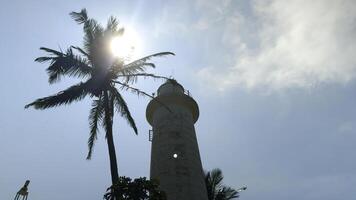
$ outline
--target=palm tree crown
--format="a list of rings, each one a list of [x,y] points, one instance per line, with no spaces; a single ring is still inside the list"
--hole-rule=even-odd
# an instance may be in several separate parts
[[[217,168],[212,170],[205,173],[205,181],[208,194],[208,199],[211,200],[228,200],[236,198],[240,197],[239,196],[239,191],[236,190],[230,187],[226,186],[222,184],[223,176],[222,172],[221,170]],[[246,190],[246,187],[243,187],[242,190]]]
[[[144,73],[147,67],[154,67],[156,66],[148,60],[156,56],[175,55],[170,52],[162,52],[150,55],[126,64],[122,58],[117,58],[113,57],[110,51],[109,44],[112,37],[123,35],[124,29],[119,27],[118,21],[114,17],[110,17],[104,29],[96,20],[89,18],[85,9],[80,12],[71,12],[70,15],[77,23],[83,25],[84,37],[84,43],[83,48],[75,46],[71,46],[64,52],[42,47],[40,49],[48,53],[49,56],[39,57],[34,60],[41,63],[49,61],[49,67],[46,69],[49,76],[48,80],[50,84],[58,82],[64,76],[80,78],[81,82],[51,96],[40,98],[25,106],[25,108],[33,107],[36,109],[45,109],[68,104],[81,100],[89,95],[93,100],[89,116],[90,132],[88,143],[88,152],[87,159],[91,158],[94,144],[97,138],[98,130],[100,124],[105,128],[109,151],[113,185],[118,179],[115,150],[112,135],[112,123],[115,110],[125,119],[137,135],[138,131],[134,120],[124,99],[119,91],[124,90],[128,90],[137,94],[149,96],[148,94],[130,85],[136,81],[138,77],[145,76],[156,78],[164,78],[153,74]]]

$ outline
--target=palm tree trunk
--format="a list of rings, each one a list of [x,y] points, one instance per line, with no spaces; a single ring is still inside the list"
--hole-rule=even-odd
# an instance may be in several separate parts
[[[113,115],[113,110],[112,106],[114,105],[110,105],[110,102],[107,91],[105,91],[104,94],[105,115],[106,129],[106,136],[110,161],[111,176],[112,182],[113,185],[119,181],[118,169],[116,157],[115,148],[114,144],[112,131]]]

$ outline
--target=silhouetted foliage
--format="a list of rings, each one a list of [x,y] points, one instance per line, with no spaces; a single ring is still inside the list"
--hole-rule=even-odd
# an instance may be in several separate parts
[[[120,198],[116,200],[166,200],[166,197],[163,191],[158,190],[158,182],[150,180],[146,180],[146,178],[145,177],[132,180],[130,178],[126,177],[120,177],[118,183],[114,185],[107,189],[107,193],[104,195],[104,199],[107,200],[114,200],[116,195],[116,197]]]
[[[211,171],[205,172],[205,181],[208,194],[208,199],[211,200],[228,200],[236,198],[240,197],[239,196],[239,192],[236,190],[230,187],[223,185],[222,181],[223,179],[223,175],[221,170],[219,169],[214,169]],[[246,190],[246,187],[243,187],[242,190]]]
[[[30,180],[26,180],[26,181],[23,187],[21,187],[19,191],[16,194],[14,200],[19,200],[22,196],[22,200],[27,200],[29,192],[28,191],[28,186],[30,182]]]
[[[79,12],[74,12],[70,13],[71,17],[79,24],[83,26],[84,36],[84,43],[83,48],[75,46],[71,46],[65,51],[59,51],[44,47],[39,48],[50,55],[34,59],[38,62],[49,62],[49,66],[46,70],[49,76],[48,82],[51,84],[58,82],[62,77],[66,76],[80,78],[81,82],[51,96],[40,98],[25,106],[25,108],[33,107],[36,109],[45,109],[69,104],[73,102],[79,101],[88,96],[93,99],[92,106],[89,117],[90,133],[88,141],[88,152],[87,159],[91,158],[94,146],[98,133],[99,123],[103,126],[106,132],[106,136],[109,152],[112,181],[113,184],[117,182],[119,178],[112,132],[113,119],[115,111],[125,118],[128,123],[137,135],[137,128],[134,120],[124,99],[119,91],[123,90],[132,92],[138,95],[151,96],[129,84],[136,83],[138,77],[165,78],[144,72],[149,67],[155,67],[155,65],[148,61],[154,57],[170,55],[175,55],[170,52],[162,52],[153,54],[131,62],[126,64],[123,58],[116,58],[112,56],[109,46],[112,37],[123,35],[124,29],[119,27],[119,23],[114,17],[110,17],[105,28],[100,25],[96,20],[89,18],[85,9],[83,9]]]

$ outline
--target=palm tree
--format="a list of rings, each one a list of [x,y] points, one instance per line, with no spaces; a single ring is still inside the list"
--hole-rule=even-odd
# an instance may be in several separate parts
[[[137,128],[135,122],[123,97],[119,91],[126,90],[136,93],[139,95],[151,96],[146,93],[130,85],[137,81],[137,77],[142,77],[165,78],[151,74],[145,73],[146,67],[155,67],[154,63],[148,62],[153,57],[169,55],[175,55],[170,52],[162,52],[150,55],[126,64],[122,58],[117,58],[113,57],[108,47],[112,37],[123,35],[124,29],[119,27],[118,21],[114,17],[110,17],[104,29],[96,20],[89,18],[85,9],[80,12],[71,12],[70,15],[77,23],[83,25],[84,35],[84,47],[71,46],[64,52],[42,47],[40,49],[48,53],[50,56],[39,57],[34,60],[41,63],[46,62],[50,63],[47,69],[50,84],[57,82],[64,76],[80,78],[81,82],[51,96],[40,98],[25,106],[25,108],[33,107],[36,109],[46,109],[63,105],[67,105],[73,102],[79,101],[88,96],[93,99],[92,106],[89,117],[90,131],[90,135],[88,141],[88,149],[87,159],[91,159],[94,145],[97,138],[99,123],[103,126],[106,132],[106,137],[110,161],[111,176],[113,185],[118,182],[119,178],[115,149],[113,138],[113,123],[114,111],[118,112],[128,123],[137,135]]]
[[[240,197],[239,196],[239,191],[248,189],[246,188],[248,187],[243,187],[237,190],[234,189],[230,187],[226,186],[222,184],[223,176],[222,172],[221,170],[217,168],[218,169],[214,169],[211,171],[205,172],[205,182],[208,194],[208,199],[211,200],[228,200],[236,198]]]

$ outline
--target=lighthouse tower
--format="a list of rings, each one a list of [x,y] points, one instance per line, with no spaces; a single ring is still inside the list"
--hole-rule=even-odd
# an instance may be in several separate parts
[[[169,80],[160,86],[157,92],[157,96],[151,100],[146,109],[146,117],[148,121],[153,128],[151,134],[152,141],[150,174],[151,178],[159,181],[161,190],[165,192],[168,200],[208,200],[204,179],[204,175],[201,162],[194,124],[197,120],[199,116],[199,109],[197,104],[193,98],[184,90],[183,86],[178,83],[174,80]]]

